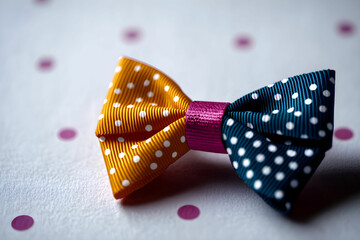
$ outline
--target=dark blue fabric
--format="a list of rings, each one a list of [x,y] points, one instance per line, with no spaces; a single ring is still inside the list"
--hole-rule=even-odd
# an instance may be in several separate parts
[[[232,164],[238,175],[270,205],[285,214],[289,213],[295,200],[324,157],[326,151],[332,147],[333,126],[335,74],[335,70],[323,70],[288,78],[250,93],[230,104],[225,113],[222,125],[223,143],[230,157]]]

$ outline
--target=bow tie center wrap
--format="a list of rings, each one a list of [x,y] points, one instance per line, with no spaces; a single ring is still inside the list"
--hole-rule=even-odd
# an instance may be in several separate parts
[[[303,188],[322,160],[332,144],[334,105],[335,71],[329,69],[291,77],[251,92],[232,103],[191,101],[173,80],[158,70],[144,63],[123,56],[119,61],[100,115],[96,131],[99,140],[115,199],[122,198],[150,182],[161,174],[174,162],[191,149],[228,154],[234,170],[250,187],[270,205],[281,212],[287,214]]]

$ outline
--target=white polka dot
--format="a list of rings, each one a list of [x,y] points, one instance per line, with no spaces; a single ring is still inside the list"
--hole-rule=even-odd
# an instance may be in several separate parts
[[[315,125],[316,124],[318,123],[318,119],[315,117],[311,117],[310,119],[310,123]]]
[[[102,136],[99,138],[100,142],[104,142],[105,141],[105,137],[103,136]]]
[[[156,74],[154,74],[153,78],[154,80],[158,80],[160,76],[157,72]]]
[[[230,140],[231,144],[235,145],[236,144],[238,140],[237,137],[232,137]]]
[[[149,138],[144,142],[148,143],[151,142],[151,138]]]
[[[282,172],[277,172],[275,176],[275,178],[277,181],[281,181],[285,178],[285,174]]]
[[[231,119],[228,119],[226,124],[228,125],[226,126],[232,126],[234,124],[234,120],[230,118]]]
[[[309,87],[310,90],[313,91],[317,89],[317,85],[315,84],[311,84]]]
[[[290,166],[288,167],[292,170],[296,170],[298,166],[299,165],[295,162],[291,161],[288,166]]]
[[[227,148],[226,150],[229,156],[230,154],[231,156],[232,152],[231,148]]]
[[[314,153],[312,149],[306,149],[304,152],[305,156],[309,157],[313,156],[313,152]]]
[[[261,188],[262,184],[261,180],[256,180],[254,183],[254,189],[257,190]]]
[[[253,129],[254,127],[252,123],[247,123],[247,127]]]
[[[172,158],[175,158],[177,156],[177,152],[173,152],[172,154]]]
[[[173,98],[174,102],[178,102],[179,98],[180,97],[176,96]]]
[[[279,200],[283,198],[284,196],[284,192],[280,190],[276,190],[274,194],[275,198]]]
[[[282,83],[286,83],[288,80],[288,78],[284,79],[281,80]]]
[[[227,138],[226,134],[222,134],[223,140],[225,140],[226,142]]]
[[[133,161],[136,163],[140,161],[140,157],[137,155],[136,155],[133,157]]]
[[[155,163],[151,163],[150,166],[151,170],[153,170],[157,169],[158,165]]]
[[[149,80],[145,80],[144,82],[144,86],[149,86],[150,85],[150,81]]]
[[[327,123],[327,127],[330,131],[333,130],[333,124],[331,123]]]
[[[116,73],[121,71],[121,66],[117,66],[115,69],[115,71]]]
[[[148,96],[150,98],[154,96],[154,93],[151,91],[150,90],[147,94],[147,98]]]
[[[277,101],[279,101],[281,98],[282,97],[280,93],[279,95],[278,93],[274,95],[274,99]]]
[[[310,105],[312,102],[312,100],[308,98],[308,100],[307,98],[304,102],[306,105]]]
[[[237,161],[233,161],[233,167],[236,169],[238,169],[238,162]]]
[[[180,139],[180,140],[183,144],[186,140],[185,136],[182,136]]]
[[[275,157],[274,161],[277,165],[281,165],[283,162],[284,158],[282,156],[279,156]]]
[[[312,169],[311,168],[310,166],[305,166],[303,170],[304,173],[306,174],[310,174]]]
[[[106,100],[105,98],[103,103],[104,105],[107,101],[107,98]]]
[[[289,130],[293,130],[294,128],[294,123],[290,122],[287,122],[286,124],[286,128]]]
[[[152,125],[149,124],[145,126],[145,130],[149,132],[152,131],[153,127],[152,129]]]
[[[325,137],[326,136],[326,132],[324,130],[320,130],[319,133],[320,138],[321,137]]]
[[[121,89],[120,88],[116,88],[114,91],[115,94],[120,94],[121,93]]]
[[[120,106],[120,103],[116,102],[113,104],[113,108],[114,107],[116,108]]]
[[[247,131],[245,134],[245,137],[249,139],[251,139],[254,135],[255,134],[251,131]]]
[[[288,211],[291,207],[291,203],[290,202],[286,202],[285,205],[286,209],[288,209]]]
[[[108,88],[111,88],[113,85],[112,81],[111,83],[110,81]]]
[[[276,109],[271,112],[274,114],[276,114],[280,112],[278,111],[280,110]]]
[[[270,115],[263,115],[262,118],[263,123],[264,122],[268,122],[270,119]]]
[[[288,113],[292,113],[294,111],[294,107],[292,107],[287,110]]]
[[[163,142],[164,147],[169,147],[170,145],[170,141],[166,140]]]
[[[104,118],[104,114],[100,114],[98,118],[100,120]]]
[[[166,132],[170,130],[170,127],[168,126],[164,128],[163,131]]]
[[[264,166],[262,169],[262,173],[265,175],[269,175],[271,172],[271,168],[268,166]]]
[[[298,96],[299,95],[298,92],[294,92],[296,93],[292,94],[292,99],[296,99]]]
[[[115,172],[115,168],[111,168],[109,172],[112,176]]]
[[[170,116],[169,115],[169,111],[168,110],[164,110],[163,112],[163,116],[166,117]]]
[[[144,111],[140,111],[139,115],[142,119],[143,118],[146,116],[146,112]]]
[[[335,80],[334,77],[330,77],[329,80],[331,83],[335,84]]]
[[[138,65],[137,66],[136,65],[134,69],[136,72],[140,71],[141,67],[142,66]]]
[[[161,150],[158,150],[155,152],[155,156],[159,158],[162,157],[163,154]]]
[[[319,106],[319,111],[324,113],[325,112],[327,111],[327,107],[323,105]]]
[[[290,149],[286,151],[286,154],[290,157],[295,157],[297,153],[295,152],[297,151],[293,150]]]
[[[168,91],[170,87],[169,86],[165,86],[164,89],[165,92],[169,92]]]
[[[152,106],[157,106],[157,103],[151,103]]]
[[[122,158],[126,155],[124,154],[126,153],[122,152],[120,153],[119,154],[119,158]]]
[[[275,145],[271,144],[268,146],[268,150],[271,152],[273,152],[277,151],[277,147]]]
[[[283,143],[286,145],[291,145],[293,143],[289,140],[287,140]]]
[[[122,137],[118,137],[118,141],[120,142],[124,142],[126,140]]]
[[[290,181],[290,186],[293,188],[297,188],[298,186],[298,181],[295,179],[294,179]]]
[[[329,97],[331,94],[329,90],[325,90],[324,89],[323,94],[325,97]]]
[[[246,151],[244,148],[240,148],[238,151],[238,155],[241,157],[242,155],[243,157]]]
[[[305,134],[303,134],[299,137],[302,139],[307,139],[309,137]]]
[[[251,96],[253,100],[254,98],[254,100],[258,99],[258,94],[257,93],[253,93]]]
[[[109,155],[111,151],[109,150],[111,149],[106,149],[105,151],[105,155]]]
[[[242,164],[244,167],[248,167],[250,164],[251,163],[249,159],[247,158],[242,161]]]
[[[126,187],[130,185],[130,184],[129,180],[123,180],[122,183],[123,186]]]
[[[268,87],[270,88],[274,86],[274,84],[269,84]]]
[[[127,84],[127,88],[132,89],[133,89],[135,85],[133,85],[135,84],[131,82]]]
[[[262,144],[260,140],[256,140],[255,142],[254,140],[253,147],[257,148],[261,146],[261,144]]]
[[[300,117],[302,114],[302,112],[301,111],[298,111],[294,112],[294,114],[296,117]]]
[[[251,179],[253,177],[254,173],[252,170],[248,170],[246,173],[246,177],[249,179]]]
[[[132,149],[136,149],[138,146],[139,145],[135,144],[131,146]]]
[[[265,155],[261,153],[259,153],[259,155],[258,153],[256,157],[255,157],[258,162],[263,162],[265,159]]]
[[[115,122],[115,126],[121,126],[122,122],[120,120],[116,120]]]

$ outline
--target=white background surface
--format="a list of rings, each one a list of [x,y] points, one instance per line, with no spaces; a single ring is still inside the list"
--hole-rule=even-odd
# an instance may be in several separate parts
[[[337,23],[347,19],[360,28],[360,1],[229,1],[153,1],[144,0],[120,1],[78,1],[52,0],[42,5],[30,0],[0,0],[0,239],[357,239],[360,232],[360,163],[359,159],[360,113],[360,37],[356,28],[353,35],[346,37],[338,35]],[[99,145],[94,133],[99,113],[119,55],[125,55],[147,62],[171,76],[192,100],[232,101],[253,90],[290,76],[328,68],[336,70],[335,128],[345,126],[353,130],[355,136],[349,141],[334,140],[334,144],[297,202],[293,218],[283,217],[263,202],[233,171],[227,156],[200,152],[191,152],[174,164],[159,179],[120,202],[113,198]],[[23,214],[31,215],[36,222],[28,231],[19,232],[11,228],[12,218]],[[184,221],[176,215],[178,208],[186,204],[193,204],[201,210],[200,216],[192,221]],[[234,39],[242,33],[252,38],[252,46],[249,50],[236,49]],[[77,135],[73,141],[62,141],[57,137],[58,131],[66,126],[76,129]],[[122,34],[129,28],[140,29],[141,35],[139,41],[131,43],[124,41]],[[55,65],[51,71],[38,71],[38,60],[47,56],[54,59]]]

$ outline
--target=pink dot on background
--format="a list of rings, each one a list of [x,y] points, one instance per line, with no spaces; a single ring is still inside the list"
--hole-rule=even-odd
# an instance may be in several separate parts
[[[250,48],[252,44],[252,41],[250,37],[246,36],[239,36],[235,38],[235,45],[237,48],[246,49]]]
[[[42,58],[38,63],[38,67],[39,69],[44,71],[51,70],[53,68],[54,64],[54,63],[53,59],[49,58]]]
[[[70,140],[74,138],[75,138],[76,134],[76,133],[75,129],[69,128],[65,128],[60,130],[58,135],[60,139],[65,140]]]
[[[200,213],[200,212],[199,208],[193,205],[185,205],[181,207],[180,207],[177,212],[179,217],[186,220],[192,220],[198,217]]]
[[[355,25],[351,22],[347,21],[343,21],[338,24],[338,31],[341,35],[346,36],[352,35],[353,34],[355,29]]]
[[[34,221],[32,217],[27,215],[21,215],[19,216],[18,216],[12,220],[11,225],[13,228],[14,229],[20,231],[26,230],[32,227],[34,223]]]
[[[344,127],[336,129],[334,134],[337,139],[342,140],[350,140],[353,136],[354,135],[352,130],[348,128]]]
[[[139,40],[141,36],[141,34],[140,30],[136,29],[128,29],[124,31],[123,36],[124,40],[128,42],[135,42]]]

